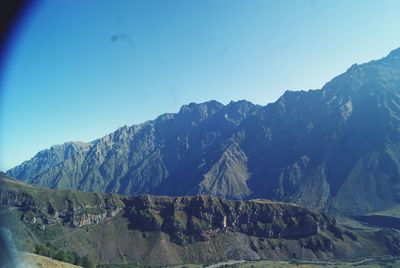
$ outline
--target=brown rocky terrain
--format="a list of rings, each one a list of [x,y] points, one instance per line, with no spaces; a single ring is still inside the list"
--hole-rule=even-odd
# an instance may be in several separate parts
[[[2,174],[0,182],[1,225],[11,230],[17,245],[22,250],[28,250],[38,244],[48,244],[54,247],[76,252],[83,256],[87,255],[99,263],[144,263],[158,265],[217,262],[226,260],[291,259],[317,259],[321,260],[342,259],[356,259],[368,256],[400,255],[400,236],[397,232],[390,230],[373,231],[369,232],[350,230],[339,225],[333,218],[297,205],[263,200],[239,201],[207,196],[181,197],[143,196],[125,196],[103,193],[86,193],[68,190],[51,190],[28,185]]]

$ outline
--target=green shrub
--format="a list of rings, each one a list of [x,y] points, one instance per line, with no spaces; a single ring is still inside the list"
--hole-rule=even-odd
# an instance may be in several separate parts
[[[50,244],[45,244],[47,245],[36,245],[34,248],[34,253],[40,255],[48,257],[57,260],[77,265],[82,266],[86,268],[96,268],[96,264],[87,256],[83,257],[74,252],[60,250],[60,249],[56,248]]]

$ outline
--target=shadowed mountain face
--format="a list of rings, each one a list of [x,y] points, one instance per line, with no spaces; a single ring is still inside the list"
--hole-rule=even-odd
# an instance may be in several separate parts
[[[311,208],[351,213],[371,211],[388,207],[398,203],[400,199],[400,48],[380,60],[353,66],[318,90],[287,92],[274,103],[263,106],[254,105],[246,101],[232,102],[225,106],[215,101],[185,105],[177,114],[165,114],[152,121],[130,127],[123,127],[104,137],[89,143],[68,143],[39,152],[35,157],[12,169],[8,173],[27,182],[49,187],[134,194],[145,193],[169,195],[185,195],[208,194],[238,199],[261,198],[294,202]]]

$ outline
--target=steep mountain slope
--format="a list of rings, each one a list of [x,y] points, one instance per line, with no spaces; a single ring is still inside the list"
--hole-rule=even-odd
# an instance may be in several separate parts
[[[38,245],[44,245],[90,257],[98,263],[128,263],[143,262],[154,265],[163,265],[189,263],[203,263],[227,260],[288,259],[317,259],[321,260],[342,259],[353,259],[391,255],[396,256],[400,254],[400,235],[392,230],[370,231],[351,231],[338,225],[334,219],[323,214],[314,212],[293,204],[272,202],[267,200],[235,201],[206,196],[186,197],[170,197],[142,196],[130,197],[107,193],[89,193],[67,190],[53,190],[27,185],[0,174],[1,227],[10,229],[19,249],[29,250]]]
[[[245,151],[249,160],[249,168],[253,173],[254,180],[249,180],[250,188],[259,190],[254,194],[270,196],[274,199],[295,201],[304,205],[316,208],[332,207],[345,212],[367,211],[393,205],[398,202],[399,184],[399,145],[400,63],[400,50],[396,50],[383,59],[358,66],[354,65],[345,73],[326,84],[322,90],[303,92],[287,92],[275,103],[265,107],[246,123],[243,129],[248,137],[247,148],[252,148]],[[264,180],[254,179],[263,176]]]
[[[168,194],[172,195],[195,194],[199,192],[200,184],[206,174],[211,179],[226,180],[226,171],[236,175],[238,165],[244,167],[242,173],[246,173],[243,153],[239,156],[235,155],[240,149],[237,145],[234,149],[230,141],[237,127],[248,114],[260,108],[245,101],[230,104],[226,106],[214,101],[201,104],[191,104],[182,107],[178,114],[164,114],[153,121],[149,121],[140,125],[129,127],[123,127],[101,139],[86,144],[78,143],[68,143],[50,148],[39,153],[31,160],[9,171],[11,175],[21,175],[26,182],[54,188],[69,188],[92,191],[102,191],[133,194],[142,193]],[[245,196],[249,194],[248,190],[243,192],[241,187],[245,186],[245,174],[238,174],[236,183],[229,183],[224,192],[227,197]],[[211,192],[205,182],[201,188],[203,193]],[[239,162],[231,167],[230,162],[233,157]],[[221,171],[216,173],[217,166],[213,170],[214,165],[221,165]]]
[[[27,182],[49,187],[134,194],[143,193],[174,195],[210,194],[235,199],[263,198],[294,202],[311,208],[349,213],[358,213],[387,208],[400,203],[400,48],[380,60],[353,66],[318,90],[287,92],[274,103],[263,106],[257,106],[245,101],[232,102],[225,106],[215,101],[186,105],[176,114],[165,114],[152,121],[130,127],[123,127],[101,139],[88,143],[69,143],[40,152],[35,157],[12,169],[8,173]]]

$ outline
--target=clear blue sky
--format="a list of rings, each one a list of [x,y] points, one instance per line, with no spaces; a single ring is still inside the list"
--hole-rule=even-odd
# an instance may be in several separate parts
[[[167,0],[151,1],[41,1],[24,20],[7,55],[5,70],[1,79],[0,120],[0,170],[6,170],[30,158],[38,151],[66,141],[90,141],[111,132],[120,126],[136,124],[154,118],[161,113],[178,111],[183,104],[214,99],[226,104],[231,100],[246,99],[259,104],[266,104],[275,100],[286,90],[318,88],[354,63],[360,63],[385,56],[391,50],[400,46],[400,1],[334,0],[330,1],[308,0],[277,1]]]

